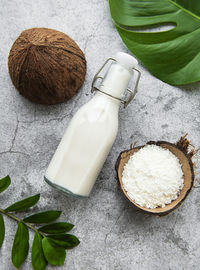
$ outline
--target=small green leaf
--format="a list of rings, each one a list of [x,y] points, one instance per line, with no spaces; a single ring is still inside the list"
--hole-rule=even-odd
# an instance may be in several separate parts
[[[53,265],[63,265],[65,260],[66,254],[65,249],[56,245],[55,244],[52,240],[45,237],[42,241],[42,245],[45,257],[48,262],[49,263]]]
[[[70,234],[59,234],[57,235],[48,235],[48,238],[51,238],[54,242],[56,244],[66,249],[70,249],[75,247],[80,243],[79,239],[75,236]]]
[[[18,269],[19,269],[24,262],[28,254],[29,246],[29,233],[27,228],[22,222],[18,223],[18,227],[15,236],[12,249],[12,262],[14,266]]]
[[[39,228],[39,231],[50,234],[58,234],[67,232],[71,230],[74,226],[73,224],[62,222],[57,223],[49,224]]]
[[[5,227],[3,217],[0,213],[0,249],[2,245],[4,240],[5,234]]]
[[[0,193],[7,189],[10,184],[11,184],[11,180],[9,176],[7,176],[1,179],[0,180]]]
[[[61,211],[57,211],[51,210],[52,211],[47,211],[36,214],[30,216],[25,218],[24,221],[27,222],[31,223],[36,224],[48,223],[53,221],[57,219],[61,214],[62,213]]]
[[[40,194],[39,194],[32,196],[25,199],[17,202],[13,204],[4,210],[7,212],[18,212],[26,210],[33,206],[38,202],[40,198]]]
[[[42,237],[39,233],[35,233],[34,240],[33,240],[31,256],[32,265],[34,270],[44,270],[46,267],[47,263],[45,258],[44,255],[42,247]]]

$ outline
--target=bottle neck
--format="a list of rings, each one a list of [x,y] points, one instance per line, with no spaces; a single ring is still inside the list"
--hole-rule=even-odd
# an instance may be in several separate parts
[[[121,65],[118,63],[112,63],[110,67],[105,76],[100,87],[100,90],[105,92],[113,96],[118,98],[122,98],[122,96],[124,93],[127,87],[131,77],[133,73],[125,68]]]

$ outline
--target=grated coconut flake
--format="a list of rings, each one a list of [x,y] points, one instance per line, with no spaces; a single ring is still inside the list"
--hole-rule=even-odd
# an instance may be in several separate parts
[[[180,192],[184,185],[184,180],[183,173],[180,162],[176,156],[170,151],[159,146],[155,145],[147,145],[139,150],[130,157],[124,168],[122,175],[122,180],[123,186],[127,193],[129,197],[142,207],[150,208],[163,207],[171,202],[177,198]]]

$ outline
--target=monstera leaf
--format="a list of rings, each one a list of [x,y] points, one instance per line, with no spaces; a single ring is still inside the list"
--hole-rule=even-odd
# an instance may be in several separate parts
[[[163,81],[173,85],[180,85],[195,82],[200,80],[200,0],[109,0],[111,15],[114,21],[114,23],[122,39],[128,48],[141,62],[144,66],[148,68],[151,73]],[[158,32],[145,31],[136,30],[143,28],[149,29],[156,26],[173,24],[175,26],[171,30]]]

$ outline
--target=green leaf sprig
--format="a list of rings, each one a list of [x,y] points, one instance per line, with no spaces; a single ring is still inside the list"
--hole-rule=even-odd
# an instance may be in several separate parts
[[[55,210],[46,211],[34,214],[23,219],[21,219],[11,213],[14,212],[22,212],[37,204],[40,198],[40,194],[38,194],[16,202],[5,209],[0,209],[0,249],[2,245],[5,237],[5,228],[3,216],[4,215],[16,221],[18,225],[13,243],[11,256],[13,265],[18,269],[22,266],[28,255],[29,247],[29,229],[35,233],[32,245],[31,256],[32,266],[34,270],[44,270],[48,263],[52,265],[63,265],[66,257],[66,249],[72,249],[80,243],[77,237],[67,233],[75,226],[69,223],[65,222],[50,223],[59,218],[62,212]],[[11,183],[10,176],[0,179],[0,193],[6,190]],[[41,224],[46,224],[42,226]]]

